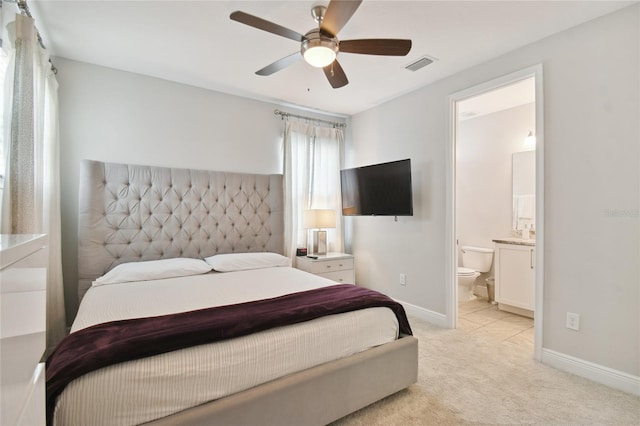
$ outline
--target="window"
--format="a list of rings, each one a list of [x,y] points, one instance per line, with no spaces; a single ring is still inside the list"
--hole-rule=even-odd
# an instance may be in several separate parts
[[[340,173],[341,155],[344,136],[342,129],[329,128],[295,121],[286,123],[284,136],[285,156],[285,169],[286,207],[285,222],[287,227],[285,234],[287,255],[295,256],[296,248],[307,246],[307,231],[303,224],[303,214],[306,209],[335,209],[338,218],[341,203],[340,192]],[[337,220],[336,228],[327,230],[328,251],[342,252],[343,248],[341,220]]]

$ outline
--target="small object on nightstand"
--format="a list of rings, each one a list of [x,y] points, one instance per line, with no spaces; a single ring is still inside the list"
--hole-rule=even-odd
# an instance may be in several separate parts
[[[318,259],[318,256],[310,255],[305,256],[310,259]]]
[[[297,248],[296,252],[296,256],[306,256],[307,254],[307,248]]]

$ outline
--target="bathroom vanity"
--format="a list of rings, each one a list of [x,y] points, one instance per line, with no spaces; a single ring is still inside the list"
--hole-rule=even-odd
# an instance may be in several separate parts
[[[495,300],[498,304],[498,309],[533,318],[535,306],[535,239],[525,238],[536,229],[536,186],[535,182],[536,168],[536,150],[517,152],[512,155],[512,234],[526,237],[509,237],[492,240],[495,244]]]
[[[495,247],[495,300],[498,304],[499,309],[533,318],[535,303],[535,240],[518,238],[506,238],[502,239],[494,239]]]

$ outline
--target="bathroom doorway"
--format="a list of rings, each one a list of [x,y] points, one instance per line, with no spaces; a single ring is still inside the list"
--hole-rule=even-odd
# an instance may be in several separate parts
[[[536,359],[540,359],[542,338],[543,216],[543,177],[542,66],[538,65],[470,88],[450,96],[450,125],[451,130],[447,182],[448,253],[451,261],[447,271],[449,285],[447,317],[451,328],[461,328],[478,334],[531,346]],[[527,303],[506,304],[504,278],[498,296],[492,293],[499,246],[494,240],[517,245],[532,252],[530,266],[531,294]],[[520,184],[514,181],[514,170],[522,167],[521,157],[529,157],[531,162],[532,194],[520,195]],[[500,271],[504,271],[505,259],[504,251],[500,250],[502,261]],[[486,250],[494,250],[492,259],[487,262]],[[502,303],[498,305],[489,303],[489,296]],[[518,306],[529,306],[528,310]]]

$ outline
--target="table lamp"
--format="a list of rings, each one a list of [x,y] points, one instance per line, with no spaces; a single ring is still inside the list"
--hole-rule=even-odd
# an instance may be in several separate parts
[[[304,211],[303,225],[305,229],[313,229],[312,234],[312,241],[309,250],[309,254],[324,255],[327,253],[327,232],[321,228],[336,228],[336,217],[334,209],[311,209]]]

